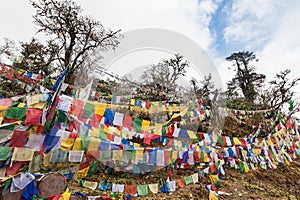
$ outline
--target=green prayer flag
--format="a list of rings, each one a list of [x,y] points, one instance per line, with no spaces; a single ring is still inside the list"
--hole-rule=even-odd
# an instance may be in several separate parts
[[[50,78],[46,77],[45,76],[44,81],[46,84],[50,84],[51,82],[50,83]]]
[[[202,150],[200,150],[200,162],[203,163],[204,163],[204,151]]]
[[[59,110],[58,109],[58,113],[57,120],[56,121],[60,123],[66,123],[67,119],[67,118],[63,111]]]
[[[19,120],[23,120],[25,118],[26,114],[26,108],[20,107],[9,107],[7,111],[6,111],[4,116],[6,117],[4,118]]]
[[[239,164],[239,170],[240,172],[244,172],[245,170],[244,164],[245,163],[241,162]]]
[[[222,137],[220,134],[217,139],[217,142],[222,146],[224,146],[223,142]]]
[[[88,176],[89,177],[93,176],[95,174],[99,171],[100,167],[100,162],[99,161],[95,161],[93,162],[89,165]]]
[[[93,104],[86,102],[84,106],[82,117],[88,119],[88,118],[92,118],[95,111],[95,106]]]
[[[100,151],[100,161],[106,161],[110,160],[112,155],[112,151],[108,150],[106,151]]]
[[[106,140],[107,139],[106,135],[108,135],[102,130],[104,129],[100,128],[99,136],[99,140],[100,139]]]
[[[214,185],[215,183],[215,186],[219,189],[221,186],[218,180],[219,179],[215,180]]]
[[[144,185],[137,185],[137,189],[139,197],[140,196],[144,196],[148,195],[148,185],[146,184],[142,184]]]
[[[80,187],[84,188],[84,180],[80,179],[79,183],[80,185]]]
[[[288,102],[290,107],[289,108],[290,111],[293,111],[294,109],[293,101],[290,99]]]
[[[0,161],[3,161],[8,159],[8,158],[11,154],[11,149],[13,148],[5,146],[0,146]]]
[[[135,151],[128,150],[124,150],[123,159],[124,162],[129,162],[129,160],[131,160],[135,159]]]
[[[1,131],[6,130],[8,130],[13,131],[15,128],[16,124],[11,124],[4,126],[0,127],[0,135],[1,139],[3,138],[1,136],[4,134],[1,134]]]
[[[56,119],[57,112],[54,112],[54,114],[52,118],[53,119],[51,119],[47,121],[46,122],[44,126],[44,132],[49,133],[54,125],[55,117]]]
[[[19,103],[20,102],[13,101],[11,106],[14,107],[16,107]]]
[[[192,184],[193,182],[192,176],[186,176],[188,177],[184,177],[184,181],[186,185]]]
[[[8,179],[7,182],[6,180],[4,184],[4,188],[5,190],[9,189],[10,186],[12,181],[12,178]]]
[[[134,118],[133,122],[133,126],[136,131],[141,132],[142,123],[142,119],[138,118]]]
[[[86,152],[89,146],[89,145],[91,138],[90,137],[86,135],[83,135],[79,138],[81,138],[82,150],[84,150]]]
[[[167,131],[168,127],[164,125],[162,127],[162,136],[166,136]]]

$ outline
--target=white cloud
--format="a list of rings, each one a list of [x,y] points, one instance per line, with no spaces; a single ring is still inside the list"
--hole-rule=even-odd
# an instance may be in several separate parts
[[[34,35],[36,31],[34,27],[32,15],[34,14],[34,10],[28,1],[10,0],[12,1],[9,1],[1,2],[0,23],[1,24],[0,33],[0,39],[5,38],[7,38],[15,40],[16,42],[21,41],[27,41],[31,39]]]
[[[113,0],[107,1],[91,0],[87,1],[81,0],[76,0],[82,6],[86,13],[89,13],[96,18],[100,20],[106,27],[110,27],[114,29],[121,29],[124,31],[128,31],[141,28],[159,28],[172,30],[180,33],[194,40],[205,49],[207,50],[212,43],[213,38],[211,36],[210,31],[208,26],[210,22],[212,13],[216,10],[217,6],[213,1],[207,0],[203,1],[191,0],[188,1],[184,0],[137,0],[126,1],[122,0]]]
[[[286,9],[286,4],[284,4],[284,1],[262,0],[255,1],[249,0],[233,0],[231,7],[227,7],[226,12],[227,10],[228,18],[227,17],[228,24],[224,31],[224,38],[227,44],[240,44],[241,46],[245,46],[245,48],[257,48],[257,46],[263,45],[270,37],[271,33],[274,29],[276,27],[277,21],[280,17],[280,12]]]

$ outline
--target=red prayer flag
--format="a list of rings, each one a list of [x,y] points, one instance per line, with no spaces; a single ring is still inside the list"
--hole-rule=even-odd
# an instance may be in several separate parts
[[[24,131],[14,130],[13,134],[8,146],[11,147],[24,147],[27,141],[29,134],[29,132]]]
[[[99,123],[100,123],[102,118],[104,117],[96,114],[94,114],[89,124],[93,127],[98,128],[99,127]]]
[[[75,116],[81,117],[83,112],[84,102],[80,100],[76,99],[74,99],[71,105],[71,109],[70,114],[74,115]]]
[[[43,110],[34,108],[27,108],[26,111],[26,116],[25,125],[37,125],[41,124],[41,119],[43,112]]]
[[[128,115],[125,115],[124,118],[123,123],[123,127],[129,128],[131,131],[132,127],[131,125],[132,121],[132,117]]]
[[[137,193],[137,190],[135,185],[125,185],[124,190],[125,194],[128,194],[133,195]]]
[[[7,176],[12,175],[14,175],[18,173],[20,169],[23,165],[25,162],[23,161],[17,161],[13,163],[12,166],[9,167],[8,165],[6,168],[6,174]]]
[[[180,179],[179,179],[176,181],[178,186],[181,188],[184,188],[185,187],[185,183],[183,178],[182,178]]]

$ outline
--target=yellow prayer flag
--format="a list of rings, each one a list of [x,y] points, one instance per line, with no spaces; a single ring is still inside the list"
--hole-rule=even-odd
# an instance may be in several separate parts
[[[271,140],[272,139],[270,139],[266,140],[266,142],[267,146],[271,146],[273,144]]]
[[[209,200],[218,200],[217,196],[211,191],[209,193]]]
[[[80,170],[79,169],[76,173],[76,177],[77,179],[81,179],[86,177],[88,173],[89,167],[85,167],[87,168],[84,168]]]
[[[104,116],[104,113],[106,109],[105,108],[105,107],[97,105],[95,107],[95,114],[102,116]]]
[[[141,145],[137,143],[134,143],[134,147],[140,147]]]
[[[190,139],[197,139],[196,135],[195,135],[194,131],[188,130],[187,131],[188,135]]]
[[[21,102],[20,102],[17,107],[25,107],[27,105],[25,103]]]
[[[123,154],[123,150],[113,150],[112,153],[112,160],[114,161],[118,160],[122,160]]]
[[[249,168],[247,163],[245,162],[243,162],[245,171],[246,173],[249,172]]]
[[[150,121],[148,120],[142,120],[142,130],[146,131],[149,129],[147,129],[150,125]]]
[[[7,110],[9,108],[6,106],[0,106],[0,111]]]
[[[132,107],[135,103],[135,99],[130,99],[130,105],[132,105]]]
[[[100,130],[101,129],[92,127],[91,136],[97,138],[99,137],[99,134]]]
[[[176,161],[178,157],[178,151],[172,151],[172,159],[171,157],[172,160],[171,161],[172,163]]]
[[[12,157],[12,161],[31,161],[33,157],[35,150],[34,148],[21,148],[15,147],[14,150]]]
[[[254,153],[255,156],[257,156],[261,154],[261,149],[252,149]]]
[[[33,108],[42,109],[46,108],[47,104],[47,102],[38,102],[40,103],[36,103],[31,106]]]
[[[97,152],[101,141],[99,138],[91,138],[88,149],[89,152]]]
[[[104,126],[102,130],[106,133],[106,134],[111,133],[109,127],[105,126]]]
[[[144,158],[144,151],[142,150],[136,150],[136,161],[142,161]]]
[[[203,155],[204,155],[203,161],[205,162],[209,162],[209,158],[206,152],[204,151]]]
[[[67,190],[61,195],[63,196],[58,199],[60,200],[69,200],[71,196],[71,191],[70,193],[69,188],[65,189]]]
[[[218,178],[218,175],[216,175],[210,174],[209,177],[210,180],[213,184],[216,180],[220,180]]]
[[[54,79],[50,79],[52,85],[55,84],[56,80]]]
[[[81,138],[76,138],[73,146],[72,150],[81,150],[82,149],[82,145]]]
[[[37,95],[27,96],[27,104],[31,106],[32,105],[37,103],[41,101],[40,100],[41,95],[39,94],[35,94]]]
[[[65,151],[67,150],[71,150],[74,144],[75,140],[74,138],[61,138],[61,145],[60,149]]]
[[[237,137],[233,137],[234,146],[235,145],[239,145],[240,147],[241,143]]]
[[[179,140],[178,142],[178,146],[181,151],[182,148],[182,141]]]

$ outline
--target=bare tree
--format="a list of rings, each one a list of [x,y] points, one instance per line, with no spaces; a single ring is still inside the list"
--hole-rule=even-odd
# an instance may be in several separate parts
[[[198,81],[194,78],[192,78],[190,82],[193,87],[195,95],[199,97],[205,97],[211,95],[213,92],[214,94],[214,88],[215,86],[213,82],[212,81],[212,77],[210,73],[206,76],[204,76],[203,80],[200,80],[200,84],[199,86],[197,85]]]
[[[152,65],[149,69],[145,71],[141,77],[144,83],[147,84],[151,89],[151,85],[154,86],[162,92],[165,93],[164,95],[168,93],[174,93],[175,90],[177,85],[176,81],[182,76],[185,76],[187,66],[189,68],[189,64],[186,59],[185,61],[182,55],[176,54],[175,53],[175,58],[165,59],[161,62],[155,65]]]
[[[300,77],[290,80],[288,76],[291,72],[290,68],[285,70],[280,72],[275,75],[274,80],[273,80],[269,82],[270,86],[269,85],[268,90],[265,90],[261,93],[260,98],[261,103],[273,108],[278,109],[284,104],[288,102],[293,99],[294,100],[296,100],[294,88],[299,82],[300,81]],[[295,102],[295,107],[294,105],[296,112],[299,108],[298,102]]]
[[[114,50],[119,44],[120,34],[120,30],[114,31],[106,29],[100,22],[95,20],[91,17],[82,15],[82,9],[74,2],[70,0],[36,0],[31,1],[32,5],[36,10],[36,13],[33,17],[35,22],[38,27],[38,33],[44,33],[51,39],[52,43],[59,47],[56,54],[60,69],[66,69],[67,72],[65,81],[72,84],[74,80],[73,74],[86,62],[90,52],[92,52],[97,48],[103,51]]]

